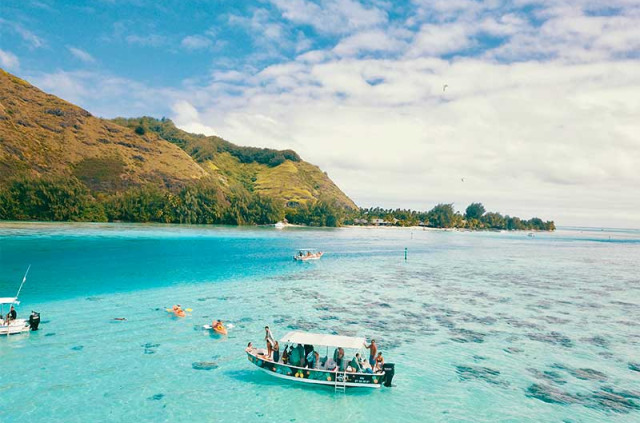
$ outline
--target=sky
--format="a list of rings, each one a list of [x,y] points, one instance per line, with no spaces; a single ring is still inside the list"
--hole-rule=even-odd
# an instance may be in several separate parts
[[[439,203],[451,203],[462,212],[470,202],[482,202],[488,210],[525,218],[536,217],[555,221],[557,225],[640,228],[640,0],[514,0],[510,1],[438,0],[387,1],[326,0],[191,1],[105,0],[56,2],[49,0],[3,0],[0,6],[0,67],[101,117],[146,115],[171,118],[182,130],[217,135],[237,144],[295,150],[306,160],[319,166],[360,206],[427,210]]]

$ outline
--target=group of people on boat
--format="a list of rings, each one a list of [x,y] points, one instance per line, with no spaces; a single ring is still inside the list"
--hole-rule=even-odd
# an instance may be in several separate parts
[[[370,350],[370,356],[368,360],[363,357],[358,352],[350,361],[345,356],[345,350],[341,347],[335,348],[332,357],[325,356],[321,357],[318,351],[316,351],[313,345],[303,344],[289,345],[285,345],[281,353],[281,348],[277,340],[275,340],[269,327],[265,325],[265,338],[267,350],[263,357],[276,363],[287,364],[298,367],[321,370],[361,373],[377,373],[383,371],[384,361],[382,353],[377,351],[377,345],[374,339],[369,345],[364,344],[362,346]],[[252,343],[248,343],[247,350],[249,352],[254,350]]]

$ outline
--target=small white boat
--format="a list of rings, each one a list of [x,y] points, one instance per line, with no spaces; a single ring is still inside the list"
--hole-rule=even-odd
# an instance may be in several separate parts
[[[40,316],[38,312],[33,312],[28,320],[26,319],[9,318],[10,309],[20,304],[18,297],[23,286],[30,268],[30,265],[24,276],[21,284],[15,297],[0,297],[0,335],[12,335],[30,331],[31,330],[37,330],[40,322]],[[9,313],[5,314],[5,306],[7,306],[6,311]]]
[[[301,383],[318,385],[333,386],[336,391],[344,391],[347,387],[370,388],[380,388],[383,384],[389,388],[395,372],[393,363],[385,363],[383,371],[358,371],[351,367],[352,362],[347,358],[352,355],[346,355],[338,362],[329,359],[330,347],[335,357],[338,349],[347,350],[352,353],[361,352],[364,346],[364,338],[293,331],[286,334],[279,342],[280,348],[284,350],[288,344],[298,344],[298,348],[309,348],[323,355],[312,367],[301,367],[294,361],[293,352],[286,362],[283,362],[282,355],[278,361],[274,362],[272,357],[268,357],[266,350],[252,347],[245,349],[248,360],[263,371],[275,377]],[[328,367],[330,361],[334,368]]]
[[[13,319],[6,323],[5,305],[10,309],[11,306],[16,306],[20,304],[20,303],[16,297],[5,297],[0,299],[0,335],[11,335],[29,331],[30,329],[27,319]]]
[[[280,222],[275,223],[274,226],[277,229],[283,229],[287,226],[286,225],[285,223],[280,221]]]
[[[318,251],[314,249],[299,249],[297,253],[295,254],[293,258],[297,261],[301,261],[318,260],[322,257],[324,253],[320,251]]]

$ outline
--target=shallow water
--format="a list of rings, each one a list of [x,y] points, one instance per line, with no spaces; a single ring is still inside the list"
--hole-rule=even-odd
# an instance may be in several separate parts
[[[255,421],[259,422],[378,421],[630,422],[640,420],[640,294],[640,231],[573,229],[529,236],[525,233],[485,233],[382,229],[288,229],[108,224],[32,224],[0,223],[0,295],[13,295],[29,262],[32,266],[18,312],[25,317],[32,308],[42,313],[43,324],[38,332],[0,339],[0,421],[25,422],[150,421]],[[395,388],[373,391],[351,390],[336,395],[331,388],[308,387],[281,381],[257,370],[247,361],[243,350],[248,341],[261,342],[263,325],[269,324],[277,337],[293,329],[375,337],[388,362],[396,363]],[[298,247],[315,247],[327,252],[320,262],[296,263],[290,257]],[[227,337],[214,337],[199,328],[217,317],[234,325]],[[184,319],[171,318],[164,308],[177,302],[194,310]]]

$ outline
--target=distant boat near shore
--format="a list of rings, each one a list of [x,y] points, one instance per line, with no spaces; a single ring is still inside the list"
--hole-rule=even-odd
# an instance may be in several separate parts
[[[293,258],[297,261],[301,261],[318,260],[322,257],[324,253],[320,251],[318,251],[314,249],[299,249],[297,253],[295,254]]]
[[[274,224],[274,226],[277,229],[284,229],[287,225],[287,224],[281,221],[278,222]]]

